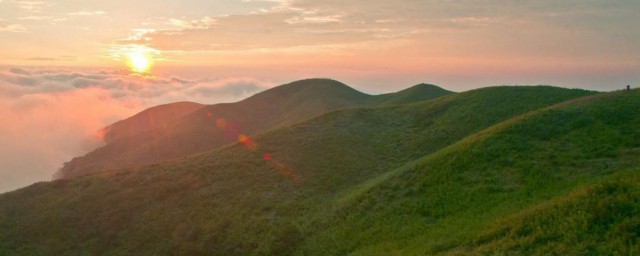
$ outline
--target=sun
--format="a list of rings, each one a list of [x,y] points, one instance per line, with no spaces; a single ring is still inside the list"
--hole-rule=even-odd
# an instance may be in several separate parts
[[[158,62],[166,60],[161,51],[150,47],[146,45],[130,44],[128,45],[112,45],[107,48],[108,55],[111,59],[120,63],[125,64],[126,68],[130,70],[131,73],[135,73],[143,75],[150,75],[152,67]]]
[[[152,63],[150,58],[144,51],[140,50],[134,50],[129,53],[128,54],[128,64],[132,71],[140,73],[145,73],[149,72]]]

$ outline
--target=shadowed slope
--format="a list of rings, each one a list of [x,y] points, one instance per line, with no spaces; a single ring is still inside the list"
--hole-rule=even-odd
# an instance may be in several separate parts
[[[90,172],[90,170],[95,170],[122,167],[126,166],[121,163],[119,159],[128,155],[131,150],[138,148],[156,138],[171,131],[173,124],[185,116],[205,106],[201,104],[189,102],[177,102],[174,103],[156,106],[145,110],[129,118],[117,122],[104,128],[103,130],[105,145],[93,151],[82,157],[77,157],[66,163],[58,172],[54,174],[54,178],[61,178]],[[148,156],[147,159],[140,159],[141,162],[146,162],[150,160]]]
[[[432,86],[427,90],[412,90],[378,96],[367,95],[334,80],[326,79],[309,79],[294,82],[273,88],[236,103],[209,105],[198,105],[182,103],[171,104],[164,107],[154,107],[133,117],[110,126],[105,137],[107,144],[82,157],[78,157],[65,164],[57,175],[61,177],[70,177],[99,171],[144,165],[173,159],[213,149],[237,141],[240,135],[254,135],[268,130],[293,124],[333,110],[358,106],[377,104],[381,102],[407,103],[435,98],[451,92]],[[175,110],[179,106],[183,107],[177,110],[193,110],[180,112]]]
[[[145,110],[131,117],[108,126],[105,129],[105,135],[104,140],[107,144],[117,140],[139,135],[143,133],[158,133],[165,132],[169,125],[190,113],[204,106],[205,105],[191,102],[178,102],[174,103],[156,106]]]

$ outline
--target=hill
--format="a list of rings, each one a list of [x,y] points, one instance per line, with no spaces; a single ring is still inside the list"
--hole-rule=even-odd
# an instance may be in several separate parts
[[[131,117],[121,121],[119,121],[105,128],[104,135],[105,133],[104,142],[109,143],[122,139],[124,139],[144,133],[158,133],[165,132],[168,127],[171,123],[175,122],[186,115],[204,106],[201,104],[190,102],[175,102],[177,103],[166,104],[153,107],[145,110]]]
[[[504,121],[518,124],[528,119],[517,116],[568,100],[594,94],[592,92],[538,86],[534,87],[500,87],[480,89],[441,97],[435,100],[395,106],[353,108],[331,112],[298,124],[272,130],[254,138],[248,137],[240,143],[165,163],[38,184],[0,196],[0,251],[28,254],[171,254],[175,255],[324,254],[366,253],[377,246],[404,249],[402,241],[417,241],[405,250],[418,254],[432,248],[428,244],[413,251],[408,250],[425,243],[421,238],[434,233],[412,221],[419,221],[440,227],[439,232],[452,232],[452,239],[460,239],[459,225],[449,226],[444,214],[459,210],[450,217],[476,215],[484,194],[471,192],[491,191],[489,187],[472,185],[483,180],[483,172],[465,171],[447,180],[448,171],[425,172],[423,167],[430,163],[429,171],[462,159],[460,168],[473,166],[473,159],[454,153],[482,140],[473,138],[493,138],[488,131],[497,130],[493,125]],[[488,161],[492,156],[509,155],[519,151],[503,151],[505,146],[499,142],[496,149],[483,151],[490,155],[478,166],[500,166],[504,161]],[[523,183],[521,192],[555,190],[542,184],[529,188]],[[430,202],[439,206],[422,208],[414,200]],[[462,239],[441,250],[462,246],[469,240]],[[501,198],[508,201],[508,190],[498,190]],[[445,198],[446,192],[445,185],[452,188],[452,196]],[[541,118],[542,124],[553,123],[558,120]],[[466,186],[482,190],[458,191]],[[521,208],[532,204],[522,203]]]
[[[451,93],[450,91],[446,90],[435,85],[427,84],[419,84],[408,88],[394,93],[379,95],[376,100],[377,104],[384,105],[396,105],[422,101],[425,100],[424,95],[431,95],[435,97],[443,96]]]
[[[452,92],[433,86],[417,86],[401,92],[375,96],[362,93],[338,81],[327,79],[307,79],[283,85],[264,91],[237,103],[206,105],[179,103],[156,107],[144,111],[137,115],[108,127],[105,137],[106,145],[83,156],[75,158],[64,165],[56,176],[61,177],[70,177],[99,171],[138,166],[169,160],[217,148],[238,141],[239,136],[250,136],[273,129],[293,124],[333,110],[358,106],[370,106],[382,104],[402,104],[432,99]]]
[[[525,255],[540,254],[581,255],[633,254],[639,252],[640,204],[638,200],[640,180],[640,132],[637,128],[640,123],[640,94],[637,90],[631,93],[617,92],[587,97],[531,112],[497,124],[434,153],[372,180],[353,192],[344,196],[342,206],[332,214],[332,220],[316,226],[326,226],[323,231],[313,233],[298,250],[296,254],[337,255],[423,255],[428,254],[463,255],[474,254],[489,255],[502,254]]]

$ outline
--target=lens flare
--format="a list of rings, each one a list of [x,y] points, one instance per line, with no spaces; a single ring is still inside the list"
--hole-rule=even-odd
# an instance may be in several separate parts
[[[297,173],[292,168],[281,161],[274,159],[271,153],[271,149],[263,148],[259,149],[258,145],[248,136],[239,132],[237,128],[234,128],[233,122],[228,121],[223,118],[217,117],[215,120],[215,126],[223,132],[227,132],[227,137],[230,133],[237,137],[238,142],[246,148],[259,154],[263,152],[263,159],[267,162],[267,166],[272,170],[285,177],[289,178],[293,184],[299,185],[302,183],[301,176]],[[209,118],[213,118],[214,115],[210,112],[205,113]]]
[[[238,136],[238,138],[239,142],[243,144],[246,147],[251,150],[255,150],[257,149],[257,145],[247,136],[243,134],[242,134]]]
[[[226,120],[221,118],[217,118],[216,121],[216,126],[220,129],[224,130],[227,126],[227,124]]]

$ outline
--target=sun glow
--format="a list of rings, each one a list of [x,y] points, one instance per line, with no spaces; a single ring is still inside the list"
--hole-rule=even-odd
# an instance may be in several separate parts
[[[108,56],[114,60],[120,62],[125,62],[128,69],[135,73],[145,74],[149,74],[153,65],[154,65],[156,61],[160,61],[166,59],[162,56],[162,52],[156,49],[143,45],[132,44],[128,45],[109,45],[107,49]]]
[[[133,72],[144,73],[149,72],[151,64],[152,64],[151,61],[150,57],[146,55],[144,51],[133,51],[128,54],[128,63]]]

